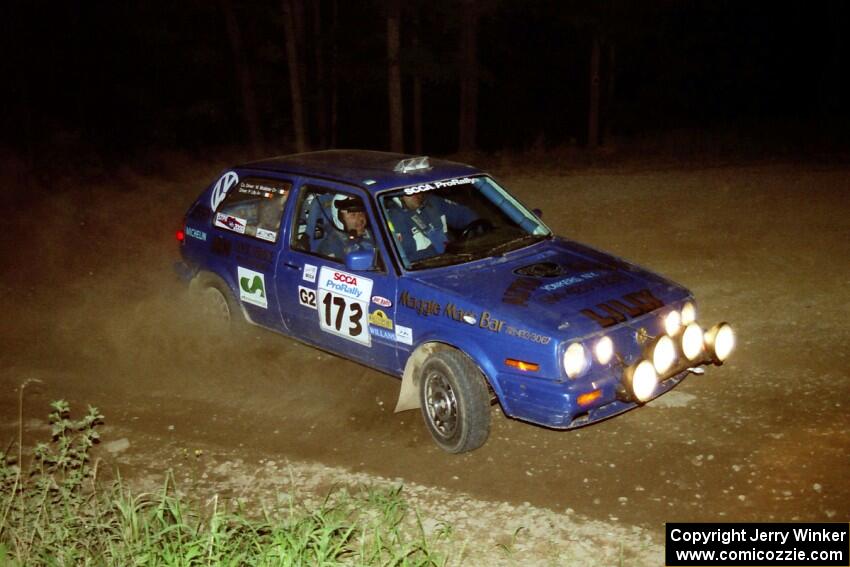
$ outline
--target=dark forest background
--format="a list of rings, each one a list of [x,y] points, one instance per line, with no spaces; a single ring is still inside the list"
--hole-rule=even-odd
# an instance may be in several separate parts
[[[202,151],[209,148],[238,146],[254,157],[311,149],[352,147],[436,154],[515,151],[568,146],[579,150],[631,145],[662,138],[702,148],[729,137],[769,149],[818,152],[846,146],[848,120],[848,46],[844,34],[850,12],[846,2],[604,1],[326,0],[186,0],[174,2],[34,2],[9,2],[2,22],[4,85],[1,146],[35,163],[55,156],[96,155],[112,161],[152,149]]]

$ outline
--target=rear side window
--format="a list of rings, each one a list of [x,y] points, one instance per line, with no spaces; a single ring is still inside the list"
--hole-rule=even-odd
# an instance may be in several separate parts
[[[214,225],[219,228],[270,242],[276,242],[281,223],[284,206],[292,187],[292,182],[277,180],[247,177],[240,180],[236,187],[230,190],[214,216]]]

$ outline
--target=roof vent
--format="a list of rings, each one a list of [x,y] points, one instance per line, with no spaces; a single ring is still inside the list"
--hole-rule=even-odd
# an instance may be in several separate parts
[[[406,173],[412,171],[431,169],[428,156],[420,156],[401,160],[394,166],[394,171],[398,173]]]

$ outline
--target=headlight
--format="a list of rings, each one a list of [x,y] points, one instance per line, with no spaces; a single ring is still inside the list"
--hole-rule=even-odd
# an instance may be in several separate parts
[[[597,361],[603,365],[608,364],[613,355],[613,343],[609,336],[603,336],[596,344],[595,348],[594,348]]]
[[[661,336],[652,349],[652,363],[657,373],[661,375],[665,374],[673,365],[676,359],[676,350],[672,339],[668,336]]]
[[[575,378],[582,374],[589,365],[589,361],[586,355],[584,347],[579,343],[572,343],[566,350],[563,356],[563,362],[565,371],[569,378]]]
[[[695,321],[696,321],[696,310],[695,305],[691,302],[686,302],[681,311],[681,320],[682,324],[686,326]]]
[[[643,359],[631,373],[630,387],[633,397],[640,402],[644,402],[648,400],[652,397],[658,382],[658,378],[652,363]]]
[[[722,362],[726,360],[734,348],[735,344],[735,334],[731,327],[728,323],[719,323],[712,328],[705,336],[706,343],[710,348],[717,362]]]
[[[702,354],[704,345],[703,332],[699,325],[692,321],[686,328],[681,338],[682,351],[689,361],[695,361]]]
[[[681,317],[678,311],[674,310],[667,315],[664,320],[664,324],[667,335],[675,335],[678,331],[681,325]]]

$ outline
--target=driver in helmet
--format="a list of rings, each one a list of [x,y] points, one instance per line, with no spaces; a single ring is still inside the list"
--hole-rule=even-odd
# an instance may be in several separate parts
[[[337,259],[343,259],[349,252],[361,250],[374,250],[374,242],[372,234],[368,227],[368,220],[364,206],[360,198],[338,195],[333,200],[331,215],[336,229],[329,230],[325,237],[321,240],[317,252],[322,255]]]
[[[448,231],[463,229],[479,218],[477,214],[469,208],[439,196],[424,192],[400,195],[401,206],[388,210],[391,230],[396,238],[405,257],[410,263],[443,253],[449,238]]]

